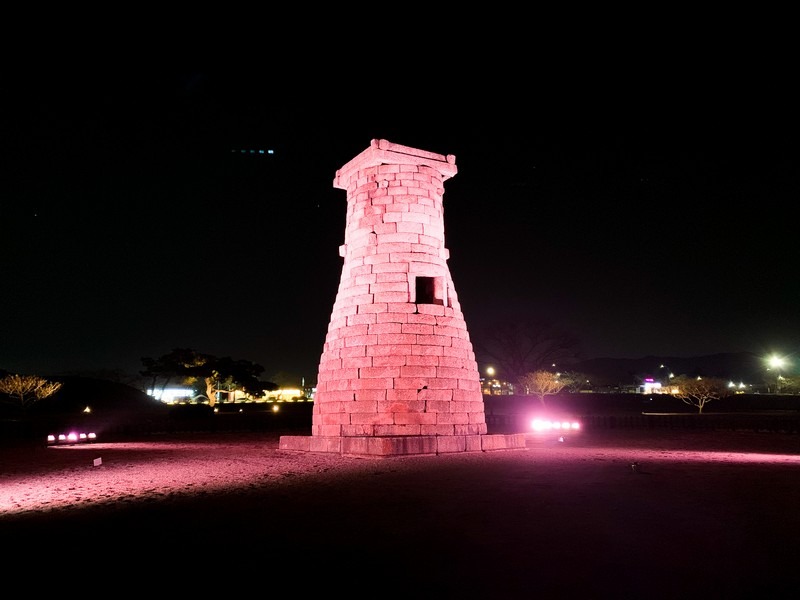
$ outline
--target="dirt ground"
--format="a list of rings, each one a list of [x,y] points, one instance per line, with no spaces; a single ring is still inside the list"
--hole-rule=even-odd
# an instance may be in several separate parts
[[[526,449],[418,457],[356,458],[278,450],[279,433],[189,434],[132,442],[0,449],[0,534],[5,572],[22,574],[35,587],[63,586],[88,596],[85,586],[112,585],[115,592],[232,594],[337,595],[443,598],[543,597],[548,598],[795,598],[800,580],[800,436],[774,433],[616,430],[540,440],[529,437]]]

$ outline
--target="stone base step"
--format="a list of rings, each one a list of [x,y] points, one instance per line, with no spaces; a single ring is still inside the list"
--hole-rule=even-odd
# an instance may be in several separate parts
[[[330,453],[353,456],[368,456],[383,457],[417,455],[435,455],[462,452],[482,452],[526,448],[526,438],[524,433],[512,434],[461,435],[443,436],[378,436],[366,437],[298,436],[280,436],[279,449],[309,452]]]

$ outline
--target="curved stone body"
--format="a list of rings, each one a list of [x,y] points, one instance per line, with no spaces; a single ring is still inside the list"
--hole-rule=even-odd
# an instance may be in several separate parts
[[[448,252],[445,246],[443,207],[444,182],[458,173],[454,158],[374,139],[370,146],[337,171],[333,186],[347,192],[347,209],[344,242],[339,251],[344,260],[338,289],[320,359],[310,440],[292,436],[282,437],[281,448],[379,455],[430,453],[524,447],[524,436],[488,436],[478,368],[466,324],[447,264]]]
[[[460,435],[487,433],[478,369],[468,331],[448,267],[444,235],[443,202],[443,182],[457,173],[454,158],[374,139],[370,147],[337,171],[334,187],[347,191],[347,210],[344,242],[339,251],[344,260],[339,286],[319,366],[312,434],[326,436]]]

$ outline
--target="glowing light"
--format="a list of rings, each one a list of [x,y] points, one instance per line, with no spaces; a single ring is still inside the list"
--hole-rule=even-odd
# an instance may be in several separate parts
[[[194,394],[192,388],[185,388],[175,387],[177,388],[151,389],[147,390],[147,394],[158,400],[167,403],[173,403],[177,400],[181,399],[184,400],[188,400],[192,398]]]
[[[788,361],[783,358],[776,355],[772,355],[772,356],[768,358],[768,364],[771,369],[775,369],[776,373],[776,379],[775,394],[780,393],[780,384],[782,377],[780,371],[781,368],[786,365]]]
[[[286,388],[282,388],[277,390],[268,392],[265,396],[265,401],[281,401],[286,402],[301,401],[306,397],[303,391],[299,389]]]
[[[540,418],[536,418],[531,421],[531,429],[536,432],[555,430],[568,430],[577,431],[581,429],[581,424],[577,421],[568,421],[544,419]]]
[[[658,393],[662,393],[662,386],[661,382],[656,382],[651,379],[645,379],[643,383],[643,393],[646,394]]]
[[[238,150],[234,148],[230,151],[234,153],[238,152],[241,154],[260,155],[264,155],[266,154],[271,155],[275,154],[273,149],[238,149]]]
[[[769,363],[770,367],[775,368],[780,368],[784,366],[785,362],[786,361],[782,358],[777,356],[773,356],[769,358]]]
[[[53,444],[68,444],[85,443],[97,440],[97,434],[93,432],[74,432],[56,434],[48,434],[46,437],[48,445]]]

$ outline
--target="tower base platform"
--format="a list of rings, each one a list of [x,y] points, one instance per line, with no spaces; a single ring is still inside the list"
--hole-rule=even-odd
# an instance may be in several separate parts
[[[278,449],[322,453],[331,453],[346,456],[390,457],[395,456],[451,454],[461,452],[483,452],[526,448],[526,437],[524,433],[514,434],[456,435],[440,436],[373,436],[351,437],[315,436],[281,436]]]

